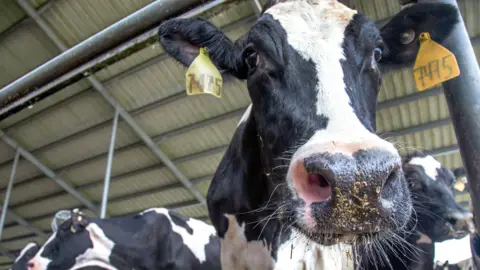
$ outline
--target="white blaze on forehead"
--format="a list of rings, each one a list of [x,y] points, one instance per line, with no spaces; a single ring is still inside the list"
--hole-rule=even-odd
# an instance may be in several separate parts
[[[250,104],[247,108],[243,115],[242,116],[238,124],[237,123],[237,127],[241,124],[245,122],[246,120],[247,122],[247,120],[250,115],[252,107],[252,104]]]
[[[412,158],[409,162],[409,164],[421,166],[424,170],[427,176],[431,178],[432,180],[436,180],[438,173],[437,169],[439,169],[442,167],[441,163],[432,157],[432,156],[429,155],[425,157],[416,157]]]
[[[210,237],[216,235],[215,229],[211,226],[201,221],[191,218],[186,222],[189,227],[193,230],[193,233],[191,234],[184,228],[175,224],[172,220],[170,215],[168,209],[162,208],[156,208],[154,209],[150,209],[144,212],[143,211],[144,215],[147,211],[154,211],[159,214],[166,216],[169,220],[172,226],[172,230],[181,236],[183,241],[184,245],[188,247],[199,261],[202,263],[206,261],[206,254],[205,247],[210,241]]]
[[[28,250],[35,247],[37,245],[34,243],[28,243],[21,251],[18,257],[16,258],[14,262],[16,263],[17,262],[23,257]]]
[[[72,268],[79,268],[79,265],[84,265],[87,263],[97,262],[104,263],[109,263],[109,259],[115,244],[112,240],[107,237],[102,229],[95,223],[91,223],[86,227],[86,231],[88,231],[91,242],[92,242],[93,248],[89,248],[82,254],[76,257],[76,265]]]
[[[336,141],[346,143],[369,141],[372,147],[379,147],[397,154],[393,145],[381,139],[367,130],[359,120],[352,107],[347,91],[353,91],[346,87],[341,61],[345,59],[343,44],[345,30],[357,12],[336,1],[330,0],[299,0],[280,3],[265,11],[279,22],[287,34],[288,44],[306,60],[314,63],[316,70],[318,83],[316,87],[317,94],[316,111],[317,115],[328,118],[327,128],[316,132],[303,147],[299,148],[299,153],[310,150],[312,146]],[[310,89],[299,89],[299,91],[309,91]]]
[[[32,260],[34,261],[35,265],[39,266],[38,267],[37,269],[46,269],[48,265],[51,261],[50,259],[42,257],[41,255],[43,252],[46,246],[48,246],[56,237],[56,233],[53,233],[49,238],[39,250]]]
[[[354,268],[353,256],[351,246],[344,244],[338,244],[330,246],[322,246],[308,239],[302,234],[293,228],[292,230],[290,238],[279,246],[275,270],[292,269],[322,270],[325,269],[340,269],[345,270]]]

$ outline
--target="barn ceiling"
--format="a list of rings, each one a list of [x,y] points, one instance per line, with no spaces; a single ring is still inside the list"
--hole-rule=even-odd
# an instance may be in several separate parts
[[[138,124],[205,197],[211,178],[244,110],[249,103],[245,83],[236,81],[226,85],[221,100],[211,96],[186,96],[184,88],[185,69],[164,54],[163,50],[158,44],[154,44],[94,74],[104,85],[108,91],[133,117]],[[84,79],[16,114],[0,122],[0,129],[89,200],[97,205],[101,202],[108,150],[114,113],[113,107]],[[377,122],[379,132],[389,134],[389,139],[396,144],[403,155],[416,149],[432,151],[443,164],[452,169],[463,167],[456,145],[456,138],[449,117],[448,109],[441,88],[420,92],[415,89],[411,68],[393,72],[385,76],[379,99]],[[117,133],[107,214],[111,216],[130,214],[152,207],[176,208],[181,214],[207,220],[207,211],[137,136],[124,121],[120,121]],[[6,85],[59,54],[60,50],[14,0],[1,0],[0,8],[0,88]],[[71,47],[152,2],[151,0],[122,1],[110,0],[28,0],[64,44]],[[41,232],[50,233],[50,221],[57,210],[83,207],[81,203],[24,158],[19,162],[9,209]],[[255,17],[254,6],[250,0],[238,0],[223,7],[222,11],[205,17],[223,29],[233,40],[248,30]],[[5,250],[15,254],[30,240],[41,242],[45,240],[8,216],[0,245]],[[375,20],[386,20],[401,9],[397,0],[358,0],[348,2]],[[457,0],[477,53],[480,34],[480,0]],[[0,201],[4,198],[16,150],[0,140]],[[0,268],[8,268],[12,260],[4,255],[0,260]]]

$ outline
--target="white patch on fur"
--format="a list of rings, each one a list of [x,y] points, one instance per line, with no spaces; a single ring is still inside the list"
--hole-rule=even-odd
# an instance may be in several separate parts
[[[15,260],[14,263],[18,262],[25,254],[28,250],[35,247],[36,245],[37,244],[31,242],[27,244],[21,251],[19,255]]]
[[[421,233],[422,232],[417,232],[420,237],[416,242],[418,244],[431,244],[433,243],[432,239],[425,234]]]
[[[97,263],[110,265],[109,259],[115,244],[112,240],[107,237],[102,229],[98,225],[94,223],[90,223],[85,229],[89,234],[90,239],[93,245],[93,248],[89,248],[82,254],[76,257],[76,263],[71,269],[79,268],[79,265],[83,265],[91,263]]]
[[[51,260],[43,257],[41,255],[48,244],[55,239],[56,235],[56,233],[53,233],[49,238],[39,250],[35,256],[29,261],[32,261],[36,267],[33,269],[46,269]]]
[[[252,104],[250,104],[247,108],[243,115],[242,116],[238,124],[237,123],[237,127],[241,124],[245,122],[246,120],[247,122],[247,120],[250,115],[252,107]]]
[[[425,157],[416,157],[412,158],[409,162],[409,164],[421,166],[424,170],[427,176],[431,178],[434,182],[435,181],[438,175],[438,173],[437,169],[439,169],[442,167],[441,163],[431,156],[429,155]]]
[[[289,240],[281,244],[278,249],[276,266],[275,270],[292,269],[318,270],[329,269],[340,269],[345,270],[354,268],[353,256],[351,246],[344,244],[338,244],[331,246],[322,246],[308,239],[296,230],[292,228],[292,232]]]
[[[206,261],[206,256],[205,247],[210,241],[210,236],[216,236],[216,232],[213,226],[211,226],[199,220],[191,218],[187,221],[187,225],[193,230],[193,234],[190,234],[186,229],[179,226],[174,223],[171,218],[168,209],[164,208],[155,208],[144,211],[143,214],[150,211],[154,211],[159,214],[166,216],[169,220],[171,224],[173,231],[179,234],[182,238],[184,245],[188,247],[199,261],[202,263]]]
[[[448,260],[450,264],[455,264],[459,262],[472,257],[470,245],[470,235],[468,235],[461,239],[456,239],[446,240],[442,242],[435,242],[435,251],[434,262],[441,262],[443,263]]]
[[[262,240],[247,241],[245,234],[245,222],[240,227],[235,216],[227,214],[224,215],[228,220],[228,229],[223,238],[220,239],[221,247],[221,263],[222,269],[252,269],[273,270],[275,265],[273,258],[271,256],[271,247],[267,247]]]

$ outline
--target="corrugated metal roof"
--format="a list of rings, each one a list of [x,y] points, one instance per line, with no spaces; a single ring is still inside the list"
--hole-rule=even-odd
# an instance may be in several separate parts
[[[211,96],[187,97],[184,92],[185,69],[166,55],[159,44],[154,44],[110,66],[95,74],[108,90],[133,116],[138,123],[189,179],[195,179],[195,186],[205,196],[211,179],[244,109],[250,101],[244,82],[234,81],[226,85],[221,100]],[[101,199],[106,160],[114,110],[84,79],[63,90],[0,122],[0,128],[34,154],[62,178],[89,199],[98,204]],[[108,214],[113,216],[136,212],[152,207],[171,206],[183,206],[196,200],[147,148],[124,122],[120,120],[112,170]],[[18,24],[26,14],[11,0],[0,2],[0,32],[16,23],[18,27],[0,36],[0,87],[19,77],[57,55],[59,51],[31,19]],[[148,4],[152,0],[132,1],[102,1],[51,0],[42,15],[66,44],[72,46]],[[11,209],[42,230],[49,232],[51,219],[56,211],[82,205],[31,164],[22,159],[19,165],[15,186],[11,199]],[[442,94],[379,109],[377,116],[377,126],[380,133],[396,132],[407,128],[448,118],[449,112]],[[431,150],[456,145],[453,127],[450,124],[389,138],[403,154],[416,150]],[[255,15],[250,1],[236,1],[216,14],[209,13],[208,19],[218,26],[225,27],[228,36],[235,40],[249,29],[248,19]],[[380,103],[417,94],[410,68],[386,74],[378,99]],[[390,17],[401,9],[396,0],[358,0],[352,4],[375,20],[382,20]],[[31,233],[8,218],[1,245],[12,251],[21,249],[29,240],[36,239]],[[480,2],[475,0],[458,0],[471,38],[480,36]],[[0,141],[0,198],[4,196],[15,151]],[[178,209],[181,214],[205,219],[208,214],[205,206],[194,205]],[[439,156],[438,159],[448,167],[457,168],[463,166],[458,152]],[[0,264],[11,260],[0,256]],[[44,1],[36,1],[35,7],[40,7]],[[479,52],[480,46],[476,46],[474,51]]]

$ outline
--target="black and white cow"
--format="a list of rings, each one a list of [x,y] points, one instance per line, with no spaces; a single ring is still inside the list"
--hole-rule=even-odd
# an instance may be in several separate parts
[[[144,211],[136,215],[123,217],[102,219],[86,217],[76,210],[72,211],[71,218],[62,223],[32,259],[28,262],[30,270],[105,269],[111,270],[136,269],[190,269],[194,270],[220,269],[220,242],[213,227],[199,220],[182,216],[165,208],[156,208]]]
[[[275,264],[291,269],[290,264],[298,265],[297,256],[303,256],[303,249],[308,243],[326,246],[345,241],[363,242],[404,227],[411,215],[411,201],[401,167],[401,159],[395,147],[375,134],[376,97],[381,85],[381,70],[388,67],[412,66],[419,48],[418,36],[422,32],[429,32],[434,41],[441,42],[448,36],[458,19],[458,13],[454,6],[443,4],[420,4],[404,9],[379,30],[372,20],[334,0],[272,0],[251,29],[234,43],[215,26],[199,18],[168,20],[159,27],[160,42],[167,53],[187,67],[196,57],[201,47],[207,48],[210,58],[222,73],[246,81],[252,103],[241,121],[210,185],[207,199],[210,217],[222,241],[222,265],[227,269],[272,269]]]
[[[29,242],[20,252],[16,259],[15,260],[10,270],[27,270],[27,262],[32,258],[33,258],[40,248],[39,244],[35,242]]]
[[[407,227],[407,232],[399,235],[398,240],[386,244],[383,249],[387,253],[379,254],[364,253],[360,269],[389,269],[430,270],[434,268],[435,259],[435,244],[447,240],[465,238],[474,230],[472,214],[455,201],[453,185],[456,179],[452,171],[444,166],[432,156],[419,153],[414,153],[404,160],[403,170],[411,193],[414,213]]]

